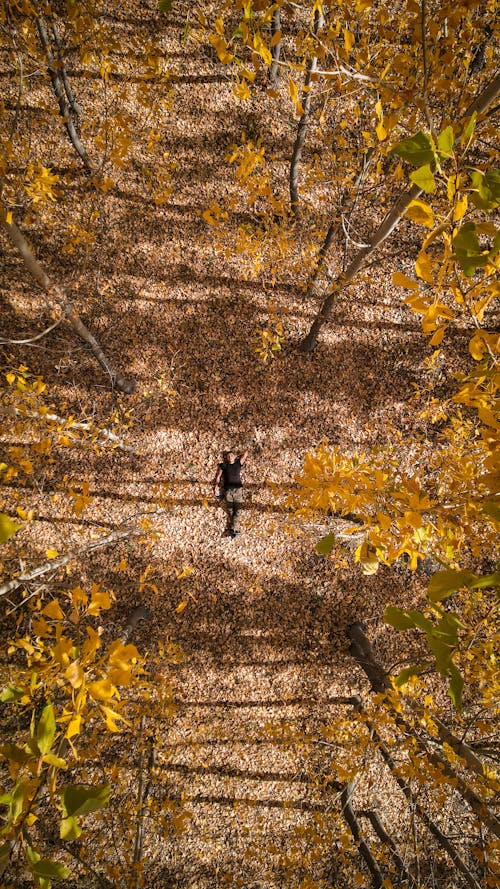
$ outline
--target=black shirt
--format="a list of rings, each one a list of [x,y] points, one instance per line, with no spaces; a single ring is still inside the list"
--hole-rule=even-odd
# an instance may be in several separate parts
[[[232,463],[225,461],[219,464],[219,468],[221,469],[223,476],[225,490],[242,487],[241,476],[241,460],[238,458]]]

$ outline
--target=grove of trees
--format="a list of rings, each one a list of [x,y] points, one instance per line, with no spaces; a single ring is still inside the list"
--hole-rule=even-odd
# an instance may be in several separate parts
[[[500,871],[498,693],[499,363],[498,296],[500,173],[496,167],[500,87],[497,9],[491,0],[334,0],[216,0],[192,6],[176,1],[0,0],[1,419],[0,885],[260,887],[496,887]],[[251,451],[242,543],[221,538],[222,519],[210,500],[211,474],[229,437]]]

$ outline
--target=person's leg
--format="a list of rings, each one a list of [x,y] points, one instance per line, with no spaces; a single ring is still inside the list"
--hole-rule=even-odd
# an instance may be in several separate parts
[[[234,505],[233,498],[234,492],[228,489],[225,493],[224,505],[227,517],[227,527],[228,531],[232,532],[234,528]]]
[[[239,523],[240,513],[243,501],[243,493],[242,488],[238,488],[233,492],[233,522],[232,524],[233,532],[239,533]]]

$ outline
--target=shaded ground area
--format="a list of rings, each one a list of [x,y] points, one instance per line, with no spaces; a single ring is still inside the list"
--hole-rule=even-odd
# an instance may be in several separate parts
[[[40,490],[5,489],[6,506],[33,504],[37,520],[19,534],[25,563],[36,564],[49,546],[63,551],[148,510],[157,532],[147,551],[133,544],[92,556],[80,566],[83,584],[96,580],[117,595],[105,632],[111,637],[137,603],[146,603],[154,613],[151,624],[138,627],[134,642],[144,651],[173,643],[183,650],[182,662],[165,666],[165,676],[174,683],[177,708],[154,734],[163,794],[181,802],[188,815],[179,830],[169,831],[150,817],[147,827],[148,886],[213,888],[230,884],[273,888],[289,885],[283,853],[304,843],[305,829],[325,832],[323,859],[303,866],[324,875],[331,865],[327,824],[330,802],[321,781],[332,753],[319,745],[320,730],[338,706],[334,698],[356,692],[360,679],[347,652],[346,628],[353,620],[365,619],[388,664],[398,659],[381,619],[386,602],[409,605],[418,602],[422,587],[402,568],[363,578],[353,565],[348,546],[331,561],[315,553],[314,543],[332,527],[332,518],[296,524],[285,507],[286,493],[307,452],[326,438],[348,450],[386,441],[392,424],[405,432],[413,423],[411,382],[418,377],[426,349],[416,322],[389,285],[393,268],[377,269],[377,278],[340,298],[315,353],[305,356],[294,348],[315,314],[315,303],[305,303],[288,278],[271,288],[238,277],[216,252],[200,214],[214,195],[232,185],[224,154],[248,123],[247,110],[234,104],[230,83],[221,84],[219,67],[203,58],[204,74],[194,54],[183,54],[173,81],[174,111],[161,122],[165,147],[176,159],[171,200],[158,208],[146,198],[138,176],[139,151],[116,189],[99,197],[103,220],[95,244],[72,255],[60,253],[64,229],[28,229],[34,248],[56,281],[71,282],[84,320],[100,338],[115,365],[138,380],[138,392],[126,404],[109,391],[109,383],[86,350],[62,325],[35,349],[11,346],[6,362],[25,362],[45,378],[55,403],[101,420],[113,409],[134,411],[128,440],[138,453],[87,454],[73,447],[47,472]],[[39,293],[4,242],[3,334],[17,339],[35,333],[50,320]],[[241,539],[224,538],[224,516],[211,500],[211,483],[222,449],[230,444],[237,450],[249,449]],[[288,338],[282,356],[264,366],[255,353],[254,334],[264,321],[270,295],[282,310]],[[62,476],[88,483],[92,502],[79,518],[59,492]],[[288,157],[292,133],[286,112],[273,118],[278,150]],[[89,201],[80,179],[63,192],[66,212],[74,201],[83,219]],[[74,83],[84,107],[91,107],[91,85],[73,71]],[[172,19],[162,36],[175,66],[176,24]],[[147,566],[158,593],[140,591],[140,576]],[[373,796],[388,794],[383,778],[374,777]],[[157,20],[140,14],[136,23],[151,29]],[[269,126],[269,110],[256,120],[261,133]],[[194,570],[181,584],[175,574],[187,566]],[[127,571],[117,570],[120,555],[127,558]],[[172,393],[157,389],[162,376]],[[182,599],[188,602],[181,614],[175,611]]]

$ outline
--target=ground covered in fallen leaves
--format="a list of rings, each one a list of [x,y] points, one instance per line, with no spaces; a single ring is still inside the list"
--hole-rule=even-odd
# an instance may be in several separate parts
[[[134,143],[109,192],[89,195],[61,125],[47,134],[46,165],[61,176],[61,198],[23,228],[49,276],[69,293],[116,368],[138,382],[134,396],[118,396],[84,344],[63,323],[35,345],[4,346],[4,367],[12,369],[23,363],[44,377],[55,412],[105,423],[112,413],[129,450],[105,445],[96,453],[74,446],[61,451],[32,490],[13,485],[5,493],[5,507],[33,506],[36,517],[17,534],[24,567],[44,562],[47,548],[64,553],[138,517],[149,522],[146,543],[129,542],[84,556],[60,584],[97,582],[117,597],[103,628],[107,637],[121,631],[136,604],[148,605],[153,619],[136,627],[132,640],[143,653],[155,653],[159,680],[173,685],[176,710],[143,731],[155,734],[157,784],[182,815],[165,829],[146,814],[143,860],[147,886],[212,889],[229,885],[256,887],[307,886],[306,875],[334,881],[334,839],[328,848],[327,822],[332,810],[332,794],[323,787],[333,752],[321,731],[340,709],[335,699],[363,690],[365,681],[348,652],[347,627],[362,618],[382,660],[388,667],[404,660],[406,639],[383,625],[384,605],[418,606],[425,587],[425,570],[413,575],[404,565],[364,577],[351,559],[359,538],[342,533],[353,525],[327,516],[297,521],[285,503],[306,454],[326,439],[349,453],[369,451],[399,430],[402,445],[417,430],[412,393],[422,377],[429,352],[417,321],[390,283],[394,269],[409,270],[413,256],[410,230],[404,228],[379,255],[367,278],[340,295],[315,352],[305,355],[295,348],[315,315],[317,300],[305,300],[292,275],[278,272],[275,281],[249,280],[243,259],[217,252],[213,232],[201,216],[212,201],[235,188],[233,174],[224,157],[249,127],[286,162],[291,150],[295,124],[285,95],[265,103],[258,94],[238,105],[223,67],[199,44],[181,41],[186,25],[178,3],[159,25],[155,3],[103,10],[103,18],[123,45],[131,29],[138,44],[156,39],[168,58],[167,102],[159,118],[151,122],[137,104],[118,50],[112,54],[116,80],[127,83],[126,107],[160,130],[160,147],[172,163],[169,200],[157,205],[144,187],[142,146]],[[39,290],[3,237],[3,338],[21,339],[35,335],[52,321]],[[226,537],[224,513],[213,499],[212,482],[223,448],[249,452],[244,474],[246,501],[238,540]],[[256,331],[266,325],[270,303],[286,329],[282,353],[264,364],[255,352]],[[68,68],[85,117],[103,92],[75,63]],[[46,82],[35,80],[24,101],[34,116],[54,101]],[[101,214],[90,243],[67,248],[70,224],[86,228],[95,209]],[[380,800],[395,793],[375,771],[359,794]],[[66,493],[69,482],[88,485],[89,501],[78,515]],[[316,541],[333,528],[340,540],[330,559],[315,552]],[[306,858],[320,833],[319,861]],[[115,758],[121,758],[120,738],[114,739]],[[332,245],[332,266],[343,245]]]

